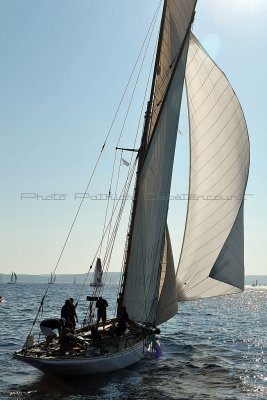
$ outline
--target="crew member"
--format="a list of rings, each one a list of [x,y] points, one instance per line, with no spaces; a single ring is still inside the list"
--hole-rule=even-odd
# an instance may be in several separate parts
[[[40,322],[40,329],[42,333],[46,336],[46,340],[44,345],[44,349],[47,349],[49,345],[53,340],[53,339],[57,337],[56,333],[54,331],[56,328],[58,331],[58,335],[61,335],[63,329],[65,325],[66,321],[63,317],[59,319],[46,319]]]

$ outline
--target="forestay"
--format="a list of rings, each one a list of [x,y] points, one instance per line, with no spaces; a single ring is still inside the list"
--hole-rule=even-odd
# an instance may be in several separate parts
[[[210,58],[195,37],[191,33],[186,72],[186,77],[190,124],[190,190],[186,225],[182,249],[177,276],[177,280],[179,287],[179,299],[181,300],[235,293],[241,291],[244,285],[244,241],[243,218],[243,201],[248,176],[249,162],[249,145],[247,129],[245,119],[237,97],[224,74]]]

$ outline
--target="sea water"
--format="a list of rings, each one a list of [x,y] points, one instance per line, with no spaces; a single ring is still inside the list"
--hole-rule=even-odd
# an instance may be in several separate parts
[[[179,304],[179,313],[169,321],[161,326],[160,340],[162,355],[158,358],[147,358],[126,369],[111,373],[72,379],[46,375],[12,357],[12,353],[22,346],[31,328],[33,321],[47,285],[31,284],[18,284],[14,285],[0,284],[0,294],[6,299],[6,303],[0,304],[1,327],[0,332],[0,400],[9,399],[70,399],[83,400],[87,399],[156,400],[174,399],[185,400],[194,399],[198,400],[251,399],[267,399],[267,368],[266,359],[267,343],[266,339],[267,325],[266,313],[267,291],[266,287],[249,288],[243,294],[202,300]],[[72,297],[77,298],[80,289],[78,285],[62,284],[50,285],[44,304],[42,318],[59,317],[61,308],[66,298]],[[117,290],[116,286],[106,286],[104,295],[109,303],[108,316],[114,317]],[[83,320],[87,308],[86,295],[90,295],[90,287],[83,295],[77,308],[79,323]],[[35,337],[38,335],[39,321],[34,327]]]

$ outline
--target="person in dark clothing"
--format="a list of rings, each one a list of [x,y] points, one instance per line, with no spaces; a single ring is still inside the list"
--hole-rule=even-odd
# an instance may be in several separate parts
[[[126,330],[127,326],[127,324],[129,321],[128,312],[127,314],[126,307],[122,306],[121,308],[121,312],[118,319],[118,322],[116,330],[116,334],[117,336],[121,336]]]
[[[74,304],[74,300],[75,299],[71,298],[69,300],[69,307],[70,321],[71,325],[72,323],[73,329],[75,329],[76,323],[77,322],[78,324],[78,319],[76,311],[76,306]]]
[[[75,336],[71,332],[69,328],[65,328],[59,340],[60,347],[60,351],[64,353],[67,352],[72,352],[73,347],[77,342]]]
[[[66,326],[70,327],[69,326],[70,322],[71,324],[71,303],[69,299],[67,299],[61,309],[61,318],[64,318],[66,321]]]
[[[103,328],[104,328],[106,320],[106,309],[108,306],[108,305],[107,301],[100,296],[97,301],[96,303],[97,313],[97,323],[98,325],[101,319],[103,323]]]
[[[46,336],[46,340],[44,345],[44,349],[46,349],[53,340],[53,339],[57,337],[56,333],[53,331],[56,329],[58,330],[58,334],[61,335],[62,331],[63,328],[66,322],[67,321],[63,318],[59,319],[48,319],[41,321],[40,325],[40,329],[42,333]]]
[[[119,292],[119,294],[117,300],[117,316],[118,318],[121,312],[121,310],[123,298],[122,292]]]
[[[117,328],[114,322],[108,329],[108,333],[111,338],[113,338],[116,333]]]
[[[91,330],[91,335],[89,336],[91,340],[91,342],[93,345],[97,345],[100,346],[101,344],[101,334],[98,332],[97,327],[92,327]]]

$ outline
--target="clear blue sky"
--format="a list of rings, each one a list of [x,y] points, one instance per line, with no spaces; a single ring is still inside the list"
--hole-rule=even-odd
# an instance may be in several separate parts
[[[13,268],[18,273],[48,273],[53,270],[78,204],[74,194],[83,191],[112,120],[117,106],[157,5],[158,0],[116,0],[112,1],[72,0],[2,0],[0,4],[0,46],[1,62],[0,66],[1,198],[0,202],[1,226],[0,272],[9,274]],[[251,167],[245,207],[245,224],[246,274],[265,274],[266,222],[266,165],[264,153],[267,146],[266,75],[267,0],[199,0],[194,26],[194,33],[229,78],[241,102],[249,129],[251,145]],[[103,224],[103,202],[88,200],[80,215],[68,248],[58,269],[58,273],[81,273],[86,272],[97,247]],[[141,86],[137,91],[136,107],[126,126],[121,145],[130,145],[128,138],[135,131],[138,108],[143,99],[145,78],[141,78]],[[107,193],[110,168],[105,164],[97,170],[90,193]],[[66,194],[66,200],[21,199],[21,193],[32,193],[43,197],[53,194]],[[179,168],[174,177],[173,193],[186,193],[186,183],[182,181]],[[179,229],[171,225],[174,242],[180,240],[183,230],[181,221],[177,221]],[[181,122],[180,128],[184,134],[179,137],[179,150],[186,144],[186,129]],[[114,272],[120,270],[122,255],[118,254],[111,268]],[[103,160],[112,162],[113,156],[105,152]],[[119,133],[120,124],[114,128],[114,138]],[[185,151],[180,153],[183,160]]]

